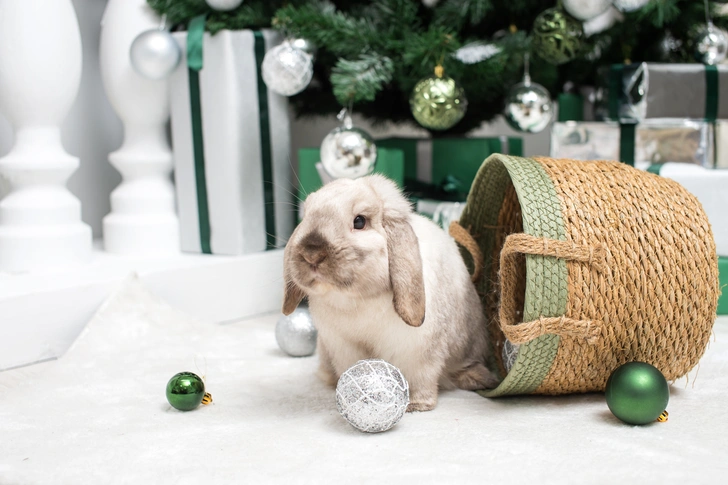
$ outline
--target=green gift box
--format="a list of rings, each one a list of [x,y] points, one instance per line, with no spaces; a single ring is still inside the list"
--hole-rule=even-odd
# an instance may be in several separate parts
[[[299,200],[303,201],[307,195],[319,189],[323,184],[316,165],[320,160],[320,148],[303,148],[298,150],[299,160],[299,170],[298,174],[299,180],[298,194]],[[396,182],[400,187],[404,187],[405,169],[405,160],[402,150],[391,148],[381,147],[377,145],[377,159],[374,171],[386,176]]]
[[[455,192],[459,197],[448,198],[464,200],[477,173],[485,159],[492,154],[499,153],[521,156],[523,148],[522,138],[500,136],[487,138],[437,138],[431,139],[409,138],[388,138],[377,140],[378,149],[391,148],[400,150],[404,157],[404,176],[406,189],[411,192],[419,192],[428,187],[434,190],[425,190],[431,198],[438,198],[438,192]]]
[[[718,315],[728,315],[728,291],[723,291],[724,287],[728,286],[728,257],[719,256],[718,261],[719,278],[721,291],[722,292],[719,298],[717,312]]]

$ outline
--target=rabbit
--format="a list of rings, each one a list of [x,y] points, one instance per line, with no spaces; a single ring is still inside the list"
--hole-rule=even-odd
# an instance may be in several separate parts
[[[495,387],[498,382],[485,365],[488,350],[485,319],[480,300],[455,242],[435,223],[415,213],[395,183],[381,175],[376,174],[356,179],[339,179],[329,183],[307,197],[304,203],[302,220],[291,236],[284,250],[284,298],[282,312],[288,316],[306,296],[310,312],[318,332],[317,346],[320,360],[318,375],[333,387],[343,372],[361,359],[375,358],[384,359],[400,369],[410,385],[410,403],[407,411],[427,411],[436,407],[439,388],[457,388],[473,390]]]

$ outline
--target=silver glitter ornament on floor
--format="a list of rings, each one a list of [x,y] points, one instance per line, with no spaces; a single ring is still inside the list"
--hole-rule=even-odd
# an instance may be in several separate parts
[[[519,345],[512,344],[509,340],[506,339],[503,344],[502,353],[502,358],[504,367],[506,372],[510,372],[517,358],[519,349]]]
[[[317,331],[307,307],[299,306],[294,312],[287,316],[284,315],[280,317],[276,325],[275,332],[276,340],[280,348],[289,355],[295,357],[311,356],[316,350]]]
[[[321,164],[328,175],[335,179],[344,178],[353,179],[371,174],[374,170],[377,157],[377,148],[371,136],[363,130],[354,126],[348,111],[344,109],[339,113],[338,118],[343,121],[343,126],[334,129],[323,140],[320,149]]]
[[[160,80],[169,76],[179,64],[181,57],[181,48],[168,30],[152,29],[141,33],[133,41],[130,48],[130,62],[136,72],[147,79]]]
[[[576,19],[584,21],[592,19],[604,13],[612,4],[612,0],[562,0],[562,5],[565,10]]]
[[[531,82],[528,67],[528,56],[526,54],[524,64],[524,81],[515,85],[510,90],[506,98],[505,117],[509,125],[519,131],[531,133],[538,133],[548,126],[553,116],[553,104],[549,92],[540,84]]]
[[[218,11],[228,11],[233,10],[238,7],[242,4],[243,0],[206,0],[207,5],[211,8]]]
[[[705,27],[698,32],[694,42],[695,45],[694,56],[696,60],[708,65],[715,65],[725,60],[728,49],[728,39],[722,31],[714,26],[710,21]]]
[[[268,88],[281,95],[290,96],[300,93],[309,85],[313,75],[313,56],[301,49],[294,46],[287,40],[267,51],[264,57],[262,65],[262,77]]]
[[[343,373],[338,382],[336,390],[336,397],[337,407],[341,415],[355,428],[364,432],[375,433],[388,430],[398,423],[405,413],[409,402],[409,386],[401,371],[394,366],[383,360],[377,359],[367,359],[358,362]]]

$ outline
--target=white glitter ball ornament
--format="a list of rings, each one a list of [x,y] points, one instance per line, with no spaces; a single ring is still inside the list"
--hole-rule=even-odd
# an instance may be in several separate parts
[[[275,332],[276,340],[280,348],[289,355],[295,357],[311,356],[316,350],[317,331],[307,307],[298,307],[289,315],[284,315],[280,317],[276,325]]]
[[[337,407],[341,415],[355,428],[364,432],[375,433],[385,431],[393,427],[405,414],[409,401],[409,388],[408,383],[399,369],[383,360],[377,359],[368,359],[360,361],[345,371],[339,379],[336,390],[336,397]]]
[[[574,17],[580,20],[584,21],[592,19],[604,13],[612,4],[612,0],[562,0],[562,5],[565,10]]]
[[[264,57],[262,65],[262,77],[268,88],[279,94],[286,96],[291,96],[299,93],[307,87],[313,77],[313,56],[301,49],[294,47],[290,42],[286,41],[281,44],[267,51]]]
[[[243,0],[206,0],[206,2],[210,8],[220,11],[229,11],[235,9],[242,4]]]

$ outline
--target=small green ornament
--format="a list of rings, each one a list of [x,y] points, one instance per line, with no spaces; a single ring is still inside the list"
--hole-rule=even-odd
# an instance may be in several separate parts
[[[582,24],[559,8],[552,8],[544,11],[535,19],[533,27],[533,49],[538,55],[549,63],[558,65],[573,60],[578,54],[582,45],[583,30]]]
[[[652,365],[641,362],[630,362],[619,367],[612,373],[607,382],[605,392],[606,401],[611,412],[619,419],[629,424],[640,425],[648,424],[657,420],[666,408],[669,400],[669,388],[666,380],[662,373]]]
[[[182,411],[188,411],[196,408],[201,404],[209,404],[212,400],[212,396],[205,392],[205,385],[202,379],[197,375],[191,372],[180,372],[172,377],[167,384],[166,391],[166,397],[171,406]]]
[[[416,84],[410,97],[410,107],[415,120],[423,127],[434,130],[446,130],[456,125],[465,115],[467,108],[467,101],[463,88],[453,79],[444,75],[441,65],[435,68],[435,75],[422,79]]]

